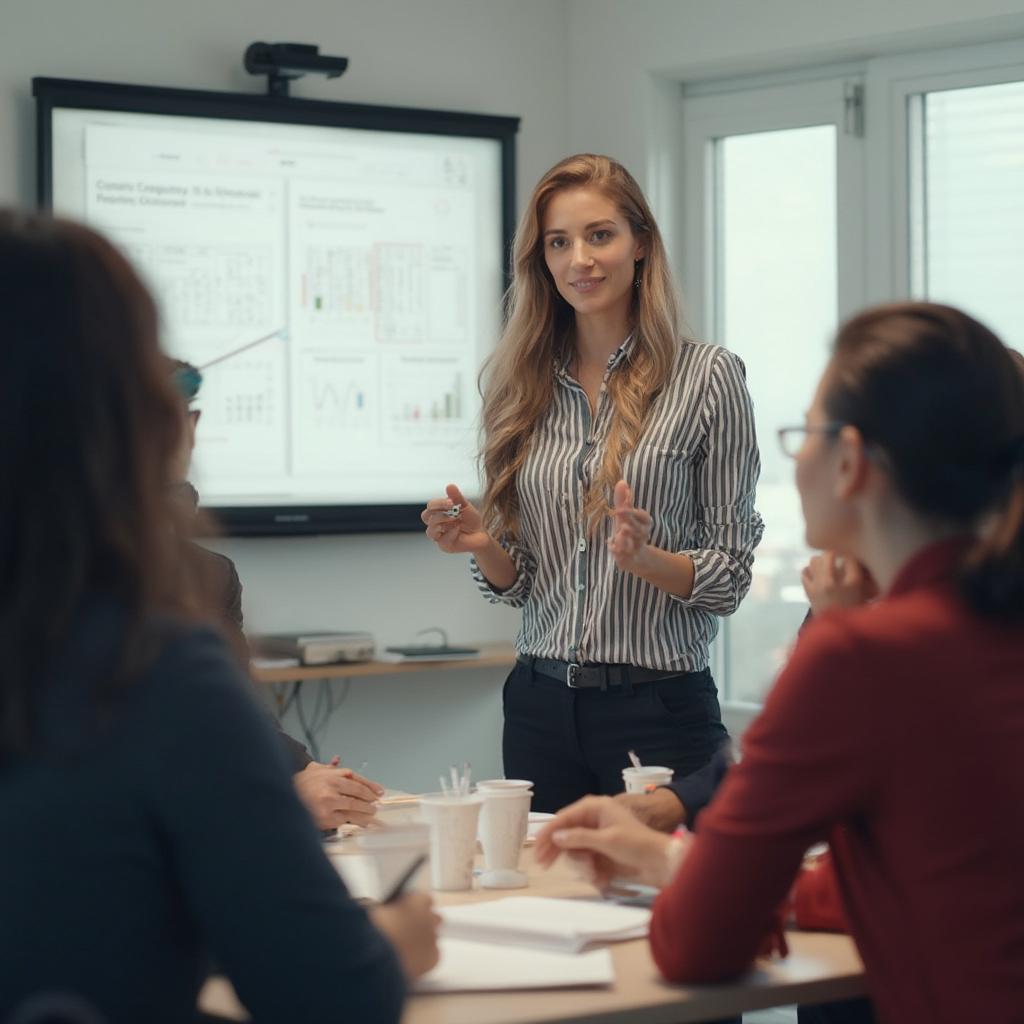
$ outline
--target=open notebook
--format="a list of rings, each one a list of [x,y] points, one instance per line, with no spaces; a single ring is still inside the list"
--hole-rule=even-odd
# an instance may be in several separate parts
[[[609,949],[598,949],[574,956],[544,951],[495,945],[449,938],[440,938],[441,959],[438,965],[416,983],[416,990],[422,992],[488,991],[595,986],[606,986],[614,983],[614,970]]]
[[[509,897],[487,902],[438,909],[442,919],[441,935],[450,938],[574,954],[595,944],[647,936],[651,912],[646,908],[614,905],[599,901],[534,897]]]

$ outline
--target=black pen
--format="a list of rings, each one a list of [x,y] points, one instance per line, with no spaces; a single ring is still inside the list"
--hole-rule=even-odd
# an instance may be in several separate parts
[[[394,902],[403,895],[403,891],[414,875],[427,859],[427,854],[420,854],[415,859],[410,866],[402,875],[389,892],[380,902],[383,904],[388,904]]]

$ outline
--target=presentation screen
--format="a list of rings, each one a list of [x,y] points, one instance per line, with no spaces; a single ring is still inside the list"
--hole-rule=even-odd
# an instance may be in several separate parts
[[[200,368],[204,379],[195,406],[201,412],[191,473],[201,501],[232,534],[420,529],[419,510],[450,481],[478,493],[479,368],[498,338],[513,199],[514,138],[518,119],[289,99],[37,79],[40,201],[57,214],[84,221],[111,238],[131,260],[157,300],[165,351]]]

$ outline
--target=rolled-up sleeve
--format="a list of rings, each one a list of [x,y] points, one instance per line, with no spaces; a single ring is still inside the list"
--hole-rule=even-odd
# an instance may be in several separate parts
[[[526,548],[504,536],[499,543],[510,557],[516,569],[516,578],[510,587],[500,590],[494,587],[481,570],[474,555],[470,560],[471,574],[479,590],[491,603],[508,605],[515,608],[521,608],[527,601],[530,595],[536,573],[536,560]]]
[[[746,386],[744,364],[735,354],[721,348],[711,368],[705,412],[706,454],[696,476],[694,547],[681,551],[692,559],[695,572],[692,592],[688,598],[673,598],[686,606],[699,607],[721,616],[732,614],[750,588],[754,551],[763,534],[763,521],[754,506],[756,486],[760,469],[752,402]]]

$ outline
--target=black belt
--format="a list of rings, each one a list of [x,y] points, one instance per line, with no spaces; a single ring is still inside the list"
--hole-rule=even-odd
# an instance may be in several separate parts
[[[517,661],[535,672],[563,683],[571,688],[599,688],[603,690],[611,686],[618,686],[638,684],[689,674],[682,670],[654,670],[623,664],[579,664],[518,654]]]

